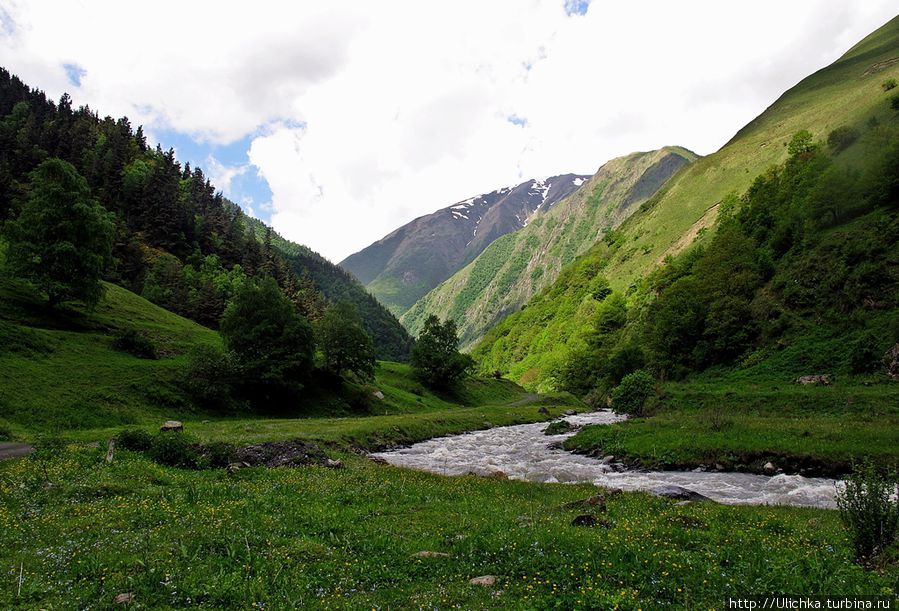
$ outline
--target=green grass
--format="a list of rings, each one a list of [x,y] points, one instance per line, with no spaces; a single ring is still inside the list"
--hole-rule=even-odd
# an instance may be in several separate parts
[[[624,458],[650,468],[677,469],[720,465],[724,468],[761,472],[768,460],[788,472],[802,471],[811,474],[841,475],[850,471],[853,461],[869,459],[883,468],[899,469],[899,385],[889,382],[811,387],[725,379],[666,385],[663,390],[662,409],[655,415],[604,427],[586,427],[565,442],[565,448],[576,451]]]
[[[88,428],[136,423],[163,417],[174,412],[189,413],[194,411],[184,399],[178,383],[190,347],[202,343],[220,343],[218,334],[154,305],[118,286],[107,284],[105,295],[93,313],[74,307],[47,311],[41,299],[25,285],[7,279],[0,282],[0,334],[6,333],[21,339],[13,350],[0,348],[0,417],[19,435],[38,430]],[[163,357],[157,360],[145,360],[111,349],[115,333],[129,326],[143,332],[151,338]]]
[[[231,476],[220,470],[195,472],[161,466],[121,449],[111,465],[104,462],[105,449],[79,446],[47,464],[52,486],[45,486],[41,469],[30,459],[0,463],[0,606],[7,608],[112,608],[115,595],[128,592],[142,608],[332,608],[336,609],[439,608],[608,609],[720,607],[724,596],[743,593],[798,592],[805,594],[896,594],[898,570],[887,562],[880,571],[866,571],[851,562],[852,550],[834,511],[773,507],[729,507],[706,503],[677,508],[672,501],[632,493],[609,497],[607,513],[596,515],[610,527],[582,528],[569,524],[580,511],[561,509],[562,504],[596,494],[592,485],[542,485],[469,476],[450,478],[377,465],[351,454],[332,454],[345,462],[345,468],[244,469]],[[498,576],[495,587],[470,586],[468,579],[487,574]],[[421,550],[451,554],[445,558],[413,558]]]

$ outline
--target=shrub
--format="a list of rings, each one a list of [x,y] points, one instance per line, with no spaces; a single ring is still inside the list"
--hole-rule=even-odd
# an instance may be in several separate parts
[[[115,350],[133,355],[139,358],[148,359],[158,359],[158,354],[156,348],[152,340],[143,333],[133,328],[129,327],[116,334],[112,345]]]
[[[899,111],[899,94],[894,94],[890,99],[890,104],[892,109],[895,110]]]
[[[622,379],[621,384],[614,389],[612,395],[612,407],[618,412],[639,416],[643,414],[649,400],[655,393],[655,380],[649,373],[641,369],[627,375]]]
[[[853,373],[857,374],[872,373],[881,367],[882,350],[878,349],[878,343],[877,336],[870,332],[866,332],[853,343],[850,354],[850,368]]]
[[[127,429],[120,432],[117,436],[117,442],[120,448],[135,451],[144,452],[149,450],[152,444],[153,438],[149,432],[139,429]]]
[[[846,149],[858,139],[859,133],[857,129],[849,126],[840,126],[829,133],[827,140],[828,146],[834,153],[838,153]]]
[[[237,368],[232,355],[215,346],[205,345],[198,345],[188,354],[188,362],[184,375],[184,385],[188,393],[197,405],[207,409],[224,410],[230,407],[233,402],[233,388],[237,375]]]
[[[9,426],[2,422],[0,422],[0,441],[8,441],[12,440],[13,436],[12,430]]]
[[[889,91],[897,86],[897,82],[895,78],[890,78],[882,83],[882,87],[884,91]]]
[[[867,462],[861,466],[856,466],[845,482],[845,488],[837,494],[837,503],[843,523],[849,531],[857,561],[869,560],[892,543],[899,523],[899,504],[890,496],[899,490],[895,474],[889,477],[884,477],[879,474],[871,463]]]
[[[193,437],[180,432],[162,432],[152,436],[151,445],[148,451],[149,458],[162,465],[192,469],[200,469],[207,465],[207,461],[202,452],[200,444]]]

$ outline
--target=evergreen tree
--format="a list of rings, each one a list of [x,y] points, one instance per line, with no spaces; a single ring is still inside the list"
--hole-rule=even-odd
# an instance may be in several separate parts
[[[100,279],[110,262],[115,230],[113,217],[91,197],[86,181],[71,164],[56,158],[43,162],[31,174],[31,193],[24,208],[16,221],[10,223],[6,231],[9,243],[8,261],[13,273],[30,281],[48,296],[51,307],[67,299],[78,299],[90,306],[95,305],[103,293]]]

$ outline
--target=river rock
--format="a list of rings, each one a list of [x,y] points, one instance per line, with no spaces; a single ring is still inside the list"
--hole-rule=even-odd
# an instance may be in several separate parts
[[[577,411],[572,409],[568,410],[567,409],[564,413],[565,416],[573,416],[577,414]]]
[[[121,593],[116,596],[113,600],[113,604],[130,604],[134,599],[134,594],[129,592],[130,593]]]
[[[496,582],[496,577],[492,575],[484,575],[482,576],[476,577],[469,580],[470,585],[486,586],[485,587],[493,586]]]
[[[163,423],[160,428],[160,431],[183,431],[184,427],[182,422],[173,420],[168,420]]]
[[[899,343],[896,343],[884,356],[883,361],[886,368],[886,372],[889,377],[895,380],[899,380]]]
[[[566,503],[561,507],[564,509],[574,509],[591,507],[604,512],[606,508],[605,503],[605,498],[601,495],[595,495],[586,499],[582,499]]]
[[[389,463],[387,460],[379,456],[377,456],[369,455],[368,457],[370,461],[371,461],[376,464],[383,465],[388,465]]]
[[[800,385],[819,385],[828,386],[832,384],[832,377],[828,374],[824,374],[822,375],[809,375],[801,376],[795,379],[793,383]]]
[[[764,472],[767,474],[772,474],[776,472],[776,467],[773,463],[769,461],[763,467]]]
[[[430,551],[424,550],[426,551],[420,551],[413,554],[413,557],[422,558],[448,558],[452,556],[447,553],[442,552]]]
[[[651,489],[650,493],[656,496],[679,500],[702,501],[711,501],[711,499],[703,495],[677,485],[660,485]]]

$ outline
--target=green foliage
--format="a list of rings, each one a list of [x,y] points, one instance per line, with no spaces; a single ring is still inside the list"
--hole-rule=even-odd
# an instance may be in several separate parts
[[[190,469],[199,469],[205,467],[205,461],[198,439],[183,432],[160,432],[152,436],[150,446],[147,453],[150,458],[160,464],[175,467]]]
[[[893,543],[899,524],[899,503],[892,497],[899,492],[899,481],[894,474],[885,477],[879,473],[869,461],[857,467],[845,482],[845,488],[836,495],[842,521],[849,531],[857,561],[868,561]]]
[[[890,99],[890,106],[893,110],[898,111],[899,111],[899,94],[894,94]]]
[[[30,175],[31,190],[26,204],[17,219],[6,226],[6,233],[9,244],[7,255],[7,265],[13,273],[31,282],[46,295],[51,306],[70,299],[81,300],[89,306],[96,304],[102,293],[101,276],[109,264],[113,242],[114,228],[111,216],[92,198],[86,181],[71,164],[59,159],[50,159],[40,164]]]
[[[860,134],[856,128],[850,126],[844,125],[833,130],[828,134],[827,143],[831,151],[835,153],[841,152],[849,147],[859,138]]]
[[[371,336],[365,331],[362,321],[355,306],[350,301],[342,301],[327,310],[316,326],[317,343],[322,353],[325,369],[335,375],[353,374],[364,381],[373,379],[376,362]]]
[[[625,376],[619,385],[612,392],[612,408],[620,413],[624,413],[634,416],[639,416],[643,415],[650,400],[656,393],[655,387],[656,383],[653,377],[644,370],[638,370]]]
[[[884,91],[889,91],[897,86],[897,80],[894,78],[889,78],[882,83],[882,87]]]
[[[150,359],[157,359],[158,355],[156,347],[152,340],[144,333],[132,327],[128,327],[116,333],[111,346],[116,350],[130,354],[139,358]]]
[[[813,134],[805,128],[795,133],[788,144],[788,152],[790,156],[794,156],[814,151]]]
[[[116,439],[119,446],[123,449],[140,452],[145,452],[149,450],[153,443],[153,436],[147,431],[143,429],[124,429],[117,434]]]
[[[225,313],[221,326],[221,332],[227,349],[234,353],[241,375],[240,385],[245,395],[259,406],[274,400],[290,400],[302,386],[302,382],[307,380],[312,367],[314,341],[310,324],[298,315],[290,302],[281,292],[273,278],[266,278],[261,281],[244,283]]]
[[[474,363],[471,357],[458,351],[458,340],[455,323],[451,320],[447,320],[442,323],[436,316],[431,315],[426,320],[422,331],[413,349],[411,363],[416,376],[431,387],[442,389],[451,389],[457,384],[461,377],[467,373]]]
[[[871,332],[866,332],[859,337],[853,342],[850,357],[850,368],[853,373],[859,374],[872,373],[878,371],[882,366],[881,362],[884,350],[880,348],[882,343],[878,339],[877,335]]]
[[[226,411],[234,405],[234,394],[238,384],[240,372],[233,355],[214,345],[198,345],[190,350],[183,384],[188,393],[197,405],[216,412]]]

